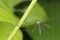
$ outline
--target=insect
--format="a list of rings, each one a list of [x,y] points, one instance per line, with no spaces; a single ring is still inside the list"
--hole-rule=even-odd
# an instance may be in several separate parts
[[[34,24],[32,29],[28,28],[28,30],[21,29],[23,30],[21,31],[29,31],[33,33],[34,31],[38,30],[39,35],[43,34],[42,33],[42,29],[43,30],[46,28],[50,28],[50,25],[46,24],[45,23],[38,20],[38,22],[37,20],[35,24]]]
[[[39,35],[43,34],[42,33],[42,30],[44,27],[49,28],[51,26],[49,25],[44,23],[38,20],[36,23],[37,27],[33,28],[32,31],[33,33],[35,29],[38,28]],[[43,27],[42,28],[42,26],[43,26]]]

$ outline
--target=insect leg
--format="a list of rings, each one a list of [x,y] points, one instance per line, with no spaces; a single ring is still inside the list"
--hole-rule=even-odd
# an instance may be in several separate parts
[[[41,35],[41,24],[38,24],[38,27],[39,35]]]

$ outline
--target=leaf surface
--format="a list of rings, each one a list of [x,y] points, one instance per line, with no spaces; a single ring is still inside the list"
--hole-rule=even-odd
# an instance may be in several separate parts
[[[15,27],[15,26],[9,23],[4,22],[0,22],[0,40],[7,40],[10,35]],[[16,34],[13,36],[12,40],[22,40],[22,33],[19,29]]]
[[[17,16],[14,16],[13,12],[9,9],[11,8],[8,8],[1,0],[0,3],[0,21],[8,22],[14,24],[16,24],[18,20],[19,19],[15,17]]]

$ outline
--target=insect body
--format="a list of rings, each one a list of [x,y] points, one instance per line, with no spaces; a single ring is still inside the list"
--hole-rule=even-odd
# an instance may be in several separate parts
[[[50,26],[49,25],[39,21],[37,21],[35,27],[33,27],[32,31],[33,33],[36,29],[37,28],[40,36],[42,33],[42,31],[44,27],[49,28]],[[36,27],[36,25],[37,25],[37,26]],[[43,27],[42,28],[42,26],[43,26]]]

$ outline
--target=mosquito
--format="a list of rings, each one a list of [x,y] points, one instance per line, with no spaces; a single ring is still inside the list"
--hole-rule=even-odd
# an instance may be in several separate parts
[[[37,21],[33,26],[33,28],[32,29],[24,30],[21,31],[27,31],[34,32],[37,27],[39,34],[40,36],[42,33],[42,29],[44,29],[44,27],[49,28],[50,28],[50,25],[44,23],[40,21]],[[42,28],[42,26],[43,26],[43,27]]]
[[[38,30],[40,36],[42,34],[42,30],[44,27],[48,28],[50,28],[50,25],[44,23],[38,20],[36,23],[37,27],[34,27],[32,30],[33,33],[38,26]],[[42,27],[40,26],[44,26]]]

